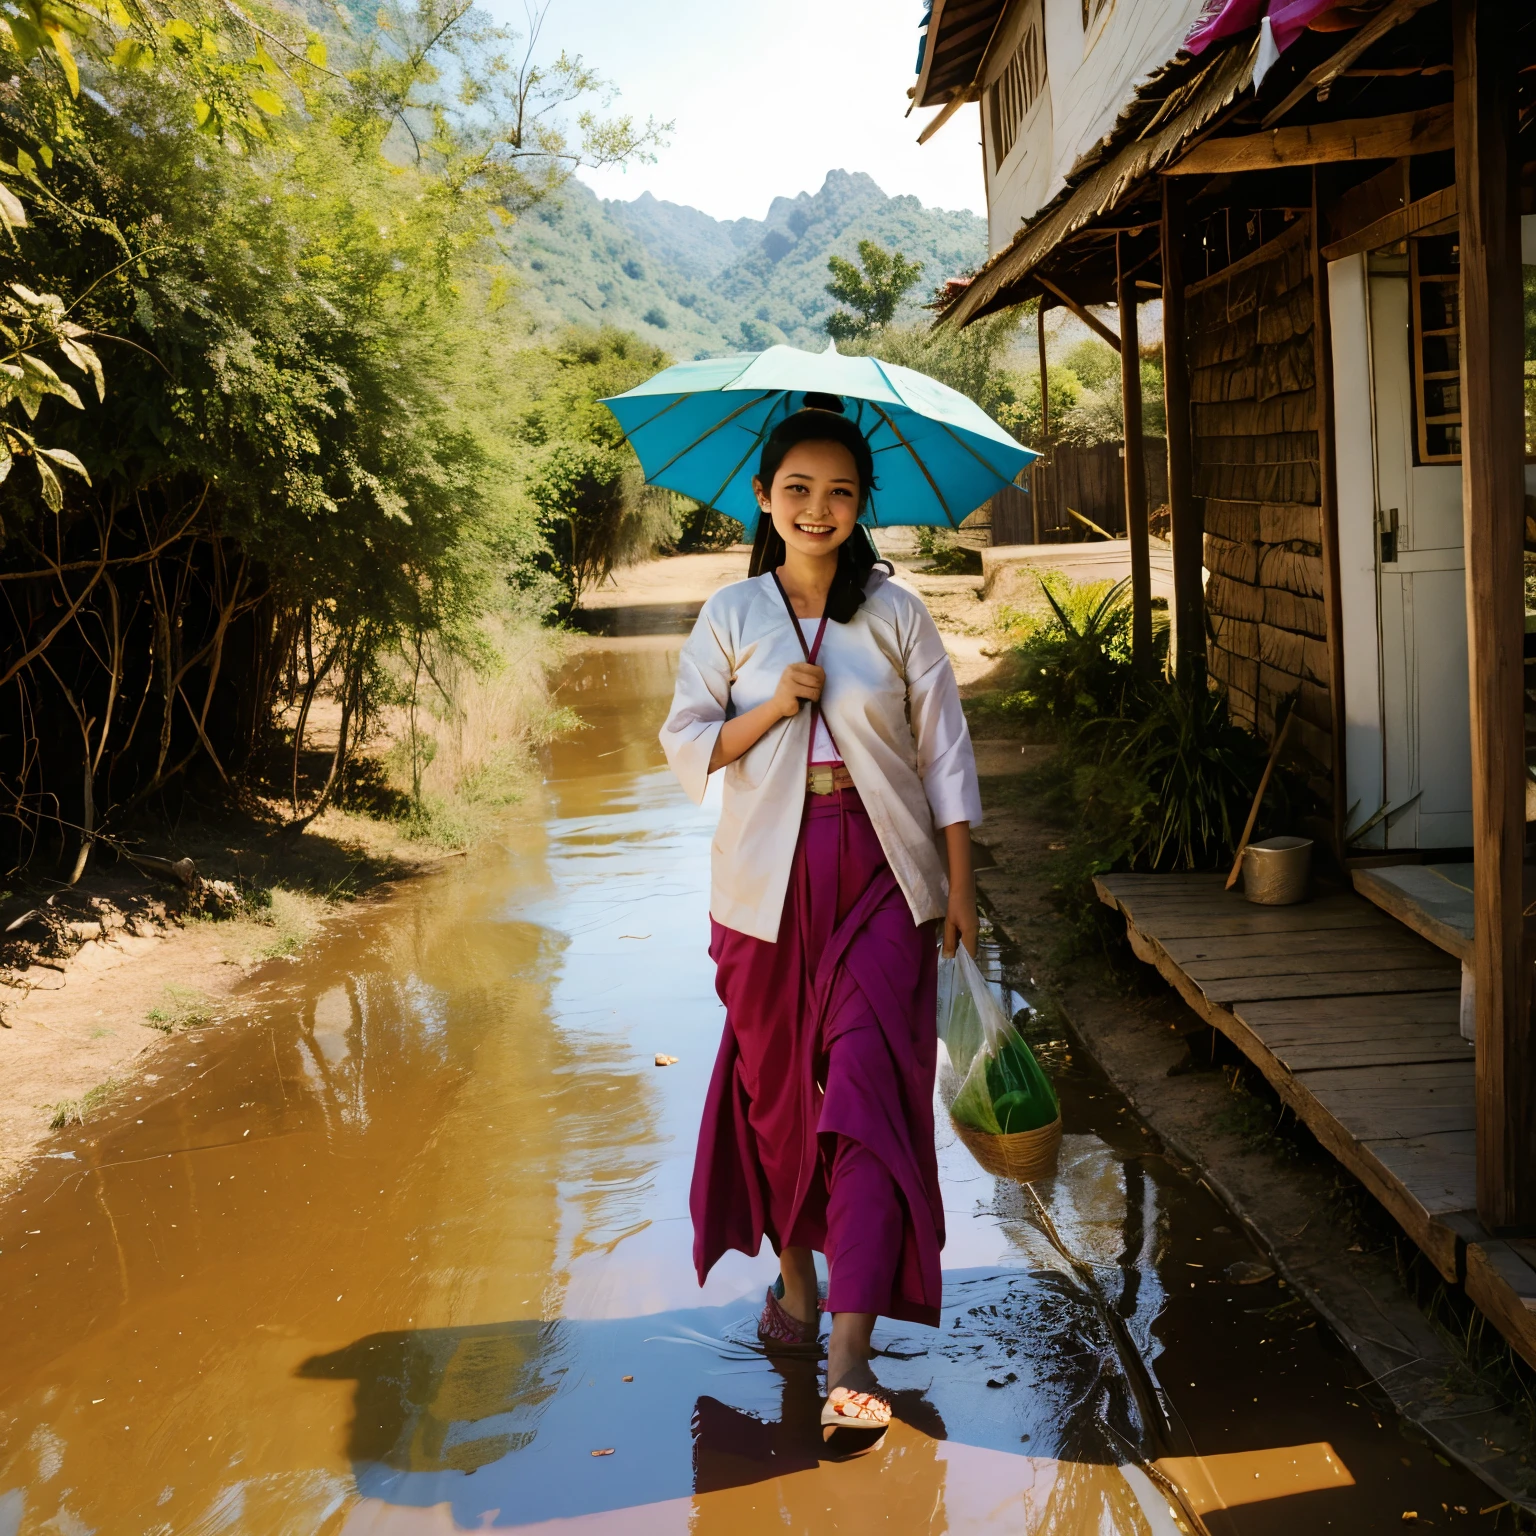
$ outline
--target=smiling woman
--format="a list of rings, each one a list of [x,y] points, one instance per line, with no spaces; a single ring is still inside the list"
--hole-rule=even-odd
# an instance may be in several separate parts
[[[871,448],[834,398],[813,396],[766,439],[753,485],[760,512],[750,576],[709,599],[683,652],[663,745],[685,788],[699,801],[711,772],[725,768],[724,806],[713,848],[712,956],[727,1017],[700,1133],[691,1200],[699,1282],[728,1248],[755,1254],[766,1234],[780,1258],[781,1277],[767,1295],[758,1334],[767,1349],[818,1353],[820,1310],[813,1250],[827,1254],[832,1325],[823,1431],[879,1436],[892,1411],[868,1364],[876,1315],[937,1323],[944,1224],[934,1150],[931,1103],[935,1064],[936,921],[943,918],[945,947],[976,947],[977,921],[968,827],[981,818],[974,759],[949,658],[922,602],[890,580],[859,517],[873,484]]]

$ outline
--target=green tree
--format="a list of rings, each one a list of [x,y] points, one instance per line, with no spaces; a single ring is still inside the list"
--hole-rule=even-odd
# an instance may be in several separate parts
[[[631,334],[611,328],[578,328],[566,330],[553,346],[529,352],[523,364],[529,375],[532,398],[522,415],[519,437],[526,446],[526,492],[540,519],[551,569],[565,590],[565,607],[574,607],[585,589],[602,581],[617,567],[674,539],[679,531],[676,500],[670,492],[645,486],[637,458],[601,398],[624,392],[671,363],[667,354]]]
[[[1120,357],[1106,343],[1096,338],[1085,338],[1066,351],[1062,370],[1050,369],[1052,377],[1059,371],[1070,372],[1080,386],[1076,400],[1060,415],[1053,415],[1053,437],[1063,442],[1084,446],[1121,440],[1125,432]],[[1165,415],[1161,342],[1143,344],[1139,356],[1144,435],[1156,437],[1165,433]]]
[[[1060,359],[1062,365],[1073,373],[1085,389],[1098,392],[1119,388],[1120,362],[1118,353],[1099,337],[1088,336],[1071,346]]]
[[[612,95],[611,85],[579,56],[561,51],[553,61],[542,62],[536,50],[549,4],[529,8],[526,33],[494,23],[468,0],[389,0],[374,14],[374,24],[353,47],[354,57],[346,77],[350,90],[342,114],[355,137],[432,171],[440,197],[491,207],[506,222],[553,196],[577,169],[649,160],[672,126],[649,119],[642,125],[626,114],[602,116],[592,106]]]
[[[833,340],[843,342],[861,339],[891,322],[908,292],[921,278],[924,263],[908,261],[900,251],[887,250],[875,241],[866,239],[858,242],[858,266],[835,253],[827,259],[832,278],[825,291],[849,309],[831,312],[824,325]]]
[[[14,283],[0,350],[9,452],[34,457],[38,476],[0,475],[0,696],[19,728],[0,737],[0,802],[15,863],[50,849],[78,876],[97,839],[119,837],[134,808],[195,776],[215,794],[267,769],[281,711],[293,706],[291,809],[310,817],[339,787],[380,706],[427,685],[444,656],[481,657],[485,620],[510,602],[552,606],[545,522],[527,487],[528,344],[515,344],[490,216],[513,217],[586,157],[647,153],[647,132],[584,113],[597,78],[569,60],[518,88],[547,115],[512,132],[507,95],[459,113],[476,80],[498,78],[507,34],[488,35],[473,11],[434,12],[391,12],[409,66],[387,111],[371,40],[332,39],[346,73],[298,49],[263,70],[271,100],[253,95],[236,40],[195,32],[199,56],[235,67],[228,111],[215,112],[202,64],[182,66],[175,12],[155,12],[165,40],[136,54],[117,46],[136,23],[79,12],[82,32],[23,46],[15,14],[0,46],[14,55],[0,106],[0,204]],[[341,711],[335,751],[317,799],[301,807],[297,766],[311,705],[323,691]],[[261,134],[239,120],[242,100],[260,115]]]

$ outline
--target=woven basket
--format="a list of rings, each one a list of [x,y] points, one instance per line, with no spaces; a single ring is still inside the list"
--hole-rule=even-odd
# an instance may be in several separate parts
[[[998,1177],[1009,1178],[1021,1183],[1029,1183],[1052,1175],[1056,1172],[1062,1136],[1062,1123],[1059,1116],[1052,1123],[1034,1130],[1019,1133],[991,1135],[963,1125],[951,1118],[951,1123],[957,1135],[984,1170]]]

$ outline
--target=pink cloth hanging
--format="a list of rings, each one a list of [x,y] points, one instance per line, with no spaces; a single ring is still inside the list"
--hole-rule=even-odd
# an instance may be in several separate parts
[[[1316,18],[1337,6],[1337,0],[1208,0],[1199,19],[1186,37],[1184,48],[1197,56],[1214,42],[1258,25],[1268,15],[1277,52],[1284,52]]]

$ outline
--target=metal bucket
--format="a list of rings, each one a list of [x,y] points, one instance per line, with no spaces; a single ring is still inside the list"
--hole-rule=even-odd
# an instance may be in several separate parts
[[[1276,837],[1246,846],[1243,856],[1244,894],[1250,902],[1271,905],[1292,904],[1307,900],[1313,840],[1299,837]]]

